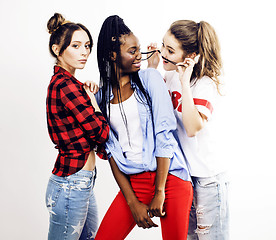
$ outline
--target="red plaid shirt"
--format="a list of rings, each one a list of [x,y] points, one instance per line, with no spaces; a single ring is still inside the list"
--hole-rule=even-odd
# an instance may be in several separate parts
[[[91,150],[97,148],[97,153],[101,158],[108,159],[105,151],[103,145],[108,140],[109,132],[109,127],[101,112],[95,112],[89,97],[83,88],[83,84],[76,79],[68,72],[61,67],[55,66],[54,69],[54,74],[48,87],[47,104],[47,119],[49,135],[59,152],[54,168],[52,173],[58,176],[68,176],[82,169],[85,164]]]

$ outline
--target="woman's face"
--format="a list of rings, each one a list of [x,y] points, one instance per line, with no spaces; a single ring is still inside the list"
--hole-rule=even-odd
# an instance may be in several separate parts
[[[168,58],[167,59],[177,63],[185,61],[184,60],[184,52],[181,47],[181,45],[177,39],[175,37],[170,31],[167,31],[163,39],[163,41],[161,49],[161,54],[164,58]],[[177,68],[175,65],[163,59],[163,66],[164,70],[169,71],[176,70]]]
[[[139,41],[135,35],[131,34],[129,35],[125,35],[120,38],[121,43],[122,43],[120,47],[121,53],[121,73],[130,73],[139,71],[141,66],[141,62],[142,56],[140,50],[140,46]]]
[[[84,30],[78,30],[73,33],[71,42],[69,46],[65,49],[61,56],[58,56],[58,61],[59,65],[74,75],[75,69],[83,69],[85,65],[90,54],[90,43],[91,45],[89,38],[87,34]]]

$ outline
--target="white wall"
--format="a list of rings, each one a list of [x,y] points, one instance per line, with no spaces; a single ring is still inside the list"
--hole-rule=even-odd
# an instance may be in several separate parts
[[[276,232],[274,228],[275,204],[276,193],[274,185],[275,159],[275,130],[274,119],[275,99],[274,94],[276,85],[275,80],[275,17],[273,1],[266,0],[260,1],[216,0],[188,1],[184,0],[174,1],[132,1],[114,0],[88,1],[56,0],[40,1],[0,0],[1,33],[0,42],[0,107],[1,111],[0,126],[1,171],[0,176],[0,238],[11,240],[17,239],[28,240],[46,239],[48,227],[48,214],[44,202],[45,190],[57,153],[50,141],[47,130],[45,108],[46,90],[52,73],[53,61],[48,52],[49,35],[46,30],[46,22],[56,11],[64,14],[69,20],[82,23],[89,28],[95,41],[104,18],[112,14],[120,15],[141,41],[142,47],[154,40],[160,44],[163,35],[172,21],[180,19],[205,20],[214,26],[220,38],[224,63],[224,78],[227,84],[228,93],[226,98],[222,139],[225,143],[222,158],[227,159],[231,178],[230,193],[231,215],[231,239],[238,240],[276,239]],[[99,175],[96,186],[96,190],[101,218],[118,190],[110,172],[108,163],[98,159]],[[85,70],[78,73],[80,81],[98,80],[98,73],[96,59],[95,47]],[[136,228],[127,239],[161,239],[159,229],[151,230],[144,230]]]

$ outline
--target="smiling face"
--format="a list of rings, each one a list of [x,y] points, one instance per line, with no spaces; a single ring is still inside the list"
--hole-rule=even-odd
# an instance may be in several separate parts
[[[59,46],[52,46],[56,49],[52,49],[57,52],[58,65],[65,69],[73,75],[74,75],[76,69],[83,69],[90,54],[90,43],[91,45],[89,38],[87,34],[84,30],[78,30],[73,33],[70,45],[65,49],[63,53],[59,56],[58,52],[59,50]]]
[[[140,50],[140,46],[139,41],[136,36],[131,33],[132,34],[127,35],[123,35],[120,39],[121,43],[122,43],[120,47],[121,55],[121,72],[122,74],[126,74],[139,71],[141,66],[141,60],[142,56]]]
[[[169,60],[177,63],[182,62],[184,61],[185,55],[184,57],[184,52],[181,47],[181,45],[180,43],[170,31],[167,31],[163,39],[163,41],[161,49],[161,55],[165,58],[169,59]],[[169,71],[176,70],[177,68],[175,65],[163,59],[163,66],[164,70]]]

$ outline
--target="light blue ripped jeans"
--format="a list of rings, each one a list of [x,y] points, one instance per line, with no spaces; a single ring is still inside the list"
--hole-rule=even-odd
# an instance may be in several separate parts
[[[93,172],[85,170],[81,170],[76,173],[66,177],[60,177],[52,174],[49,181],[46,193],[46,203],[50,216],[48,240],[79,240],[94,239],[98,226],[98,211],[93,189],[96,177],[96,168]]]
[[[206,178],[192,177],[192,179],[194,186],[194,196],[190,214],[188,240],[229,240],[229,218],[228,195],[228,180],[226,174],[223,173],[215,176]]]

